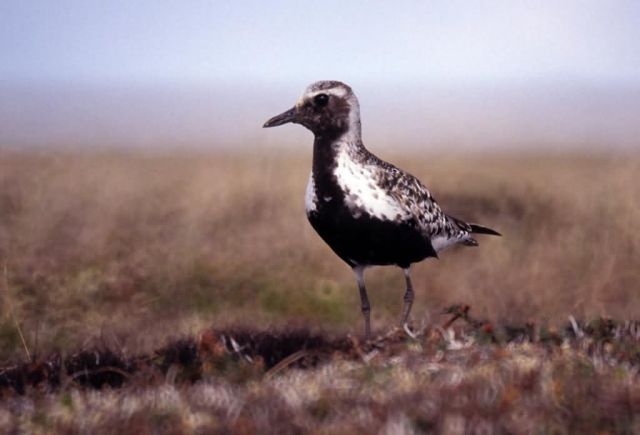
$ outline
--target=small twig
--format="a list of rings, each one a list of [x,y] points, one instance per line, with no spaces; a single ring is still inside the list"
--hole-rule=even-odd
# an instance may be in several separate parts
[[[439,332],[442,338],[443,339],[448,342],[449,340],[449,335],[448,331],[451,329],[447,328],[446,329],[438,325],[435,325],[435,329]]]
[[[270,379],[278,373],[290,365],[306,356],[313,354],[311,353],[313,352],[303,349],[292,354],[282,360],[266,372],[264,376],[266,379]]]
[[[417,334],[412,332],[409,328],[407,323],[403,323],[403,328],[405,332],[410,338],[415,340],[417,338]]]
[[[363,361],[365,364],[369,364],[370,361],[377,356],[380,352],[378,349],[375,349],[370,352],[362,356]]]
[[[70,374],[70,378],[74,380],[83,376],[87,376],[102,373],[109,373],[107,372],[118,374],[122,376],[127,380],[131,379],[131,375],[125,371],[117,367],[111,366],[107,366],[89,370],[83,370]]]
[[[470,306],[465,304],[459,304],[448,308],[443,314],[453,314],[452,318],[450,319],[442,325],[442,328],[446,330],[457,320],[461,318],[469,323],[473,323],[469,316]]]
[[[11,298],[9,292],[8,269],[5,261],[3,264],[3,286],[5,294],[5,298],[9,310],[9,314],[15,325],[22,343],[28,361],[31,361],[31,354],[28,347],[21,328],[14,314],[13,306]]]
[[[36,321],[34,337],[34,359],[37,359],[38,357],[39,334],[40,319],[39,317]]]
[[[372,346],[378,348],[383,348],[385,343],[396,334],[401,329],[397,326],[393,326],[385,335],[381,336],[379,336],[373,341],[371,343]]]
[[[167,372],[165,376],[165,383],[171,385],[175,384],[175,380],[177,376],[179,368],[177,364],[171,364],[167,371]]]
[[[569,320],[575,335],[578,338],[582,338],[584,335],[584,333],[579,326],[574,316],[573,315],[569,315]]]
[[[462,317],[461,315],[456,313],[456,314],[453,315],[453,317],[443,324],[442,329],[447,329],[458,319]]]

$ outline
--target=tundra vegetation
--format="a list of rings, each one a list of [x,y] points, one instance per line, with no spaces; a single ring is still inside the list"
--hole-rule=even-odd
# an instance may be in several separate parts
[[[190,153],[6,152],[0,152],[0,426],[1,432],[49,433],[265,432],[286,433],[573,432],[640,432],[640,301],[640,155],[516,154],[476,155],[378,154],[421,178],[448,213],[498,229],[503,238],[481,238],[479,248],[454,248],[413,268],[416,297],[410,331],[396,328],[402,306],[403,277],[396,267],[367,270],[375,340],[363,343],[359,299],[350,269],[334,256],[305,221],[303,199],[311,155],[285,151]]]

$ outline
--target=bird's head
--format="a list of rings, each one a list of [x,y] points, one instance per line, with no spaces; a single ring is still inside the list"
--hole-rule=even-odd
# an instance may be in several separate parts
[[[294,107],[268,120],[263,126],[265,128],[278,126],[288,123],[295,123],[303,125],[317,136],[338,137],[349,134],[360,139],[360,126],[359,103],[351,88],[347,85],[338,81],[318,81],[307,87]]]

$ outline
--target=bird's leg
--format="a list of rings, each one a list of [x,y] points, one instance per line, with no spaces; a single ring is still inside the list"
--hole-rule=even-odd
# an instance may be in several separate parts
[[[361,308],[365,323],[365,336],[366,340],[370,340],[371,336],[370,319],[370,305],[367,294],[364,281],[364,267],[360,266],[355,266],[353,270],[356,276],[358,286],[361,300]]]
[[[408,267],[403,269],[405,277],[406,285],[406,290],[404,296],[404,303],[400,325],[402,327],[407,323],[414,299],[414,293],[410,275],[410,267]]]

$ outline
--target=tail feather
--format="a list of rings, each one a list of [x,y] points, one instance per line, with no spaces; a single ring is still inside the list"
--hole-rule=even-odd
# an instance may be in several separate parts
[[[479,243],[474,239],[470,237],[467,237],[461,241],[462,244],[466,246],[470,246],[474,247],[479,245]]]
[[[490,235],[501,236],[501,234],[493,229],[476,224],[470,223],[472,224],[468,224],[471,230],[470,232],[472,233],[479,234],[483,234]]]
[[[490,228],[476,224],[466,222],[462,220],[449,215],[445,216],[452,221],[461,229],[470,233],[475,234],[483,234],[501,236],[501,234],[494,230]]]

